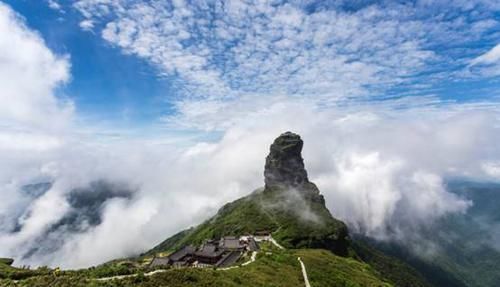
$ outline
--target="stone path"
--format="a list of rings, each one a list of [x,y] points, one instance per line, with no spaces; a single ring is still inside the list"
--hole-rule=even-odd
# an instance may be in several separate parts
[[[253,251],[251,256],[250,260],[242,264],[242,266],[245,266],[255,261],[257,253],[257,251]]]
[[[256,259],[257,251],[253,251],[251,256],[250,260],[247,261],[241,264],[241,266],[245,266],[255,261]],[[215,270],[228,270],[236,268],[237,268],[241,267],[237,265],[235,266],[233,266],[225,268],[219,268]]]
[[[271,236],[269,241],[274,244],[274,245],[280,249],[286,249],[278,243],[276,242],[277,241],[273,238]]]
[[[305,266],[300,257],[298,257],[298,261],[300,262],[303,276],[305,285],[307,287],[311,287],[307,274],[307,272]]]
[[[130,274],[128,275],[121,275],[108,277],[100,278],[95,279],[95,280],[100,281],[106,281],[116,279],[122,279],[134,277],[138,276],[138,274]],[[144,276],[151,276],[158,273],[166,272],[167,271],[163,269],[159,269],[148,273],[145,273]]]
[[[100,278],[95,279],[95,280],[100,281],[107,281],[115,279],[119,279],[117,280],[123,279],[130,278],[138,276],[138,274],[129,274],[127,275],[121,275],[108,277]],[[255,262],[257,253],[257,251],[253,251],[250,259],[242,264],[240,265],[245,266],[253,262]],[[161,269],[150,272],[143,275],[147,276],[151,276],[158,273],[166,272],[168,270]],[[223,268],[219,268],[215,270],[228,270],[236,268],[238,268],[241,266],[230,266],[232,267]]]
[[[107,281],[115,279],[121,279],[130,278],[138,276],[138,274],[130,274],[128,275],[121,275],[108,277],[100,278],[95,279],[95,280],[100,281]],[[259,252],[253,250],[250,260],[246,261],[240,265],[245,266],[253,262],[255,262],[257,253]],[[143,274],[146,276],[151,276],[158,273],[166,272],[166,270],[162,269]],[[280,249],[286,249],[278,243],[271,237],[270,237],[269,241],[274,245]],[[223,268],[219,268],[216,270],[231,270],[229,269],[239,268],[240,266],[230,266],[232,267]],[[307,287],[311,287],[309,286],[307,281],[306,286]],[[305,267],[303,267],[303,272],[305,272]],[[299,260],[300,262],[300,257]]]

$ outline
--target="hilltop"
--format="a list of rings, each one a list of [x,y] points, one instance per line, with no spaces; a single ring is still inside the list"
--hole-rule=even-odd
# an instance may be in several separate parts
[[[225,205],[212,217],[199,225],[177,233],[138,257],[114,261],[88,269],[63,271],[46,269],[27,270],[1,265],[0,273],[1,286],[44,286],[48,284],[60,286],[265,286],[304,286],[304,279],[299,262],[300,257],[307,271],[311,286],[430,286],[418,272],[396,259],[352,239],[345,223],[333,217],[325,204],[325,199],[315,184],[309,181],[301,153],[304,143],[300,136],[287,131],[274,140],[265,161],[264,186],[239,199]],[[248,252],[241,251],[240,256],[229,269],[208,264],[189,264],[177,269],[170,264],[169,255],[178,254],[180,249],[187,248],[191,252],[204,251],[210,243],[213,252],[217,247],[214,242],[223,242],[227,239],[234,241],[241,236],[252,236],[263,232],[269,235],[269,241],[260,241],[258,251]]]
[[[309,252],[320,249],[335,258],[338,263],[355,261],[370,269],[381,282],[389,282],[397,286],[431,286],[417,271],[400,261],[370,247],[362,242],[354,242],[351,238],[346,224],[338,219],[334,218],[326,206],[324,197],[315,184],[309,181],[308,176],[301,153],[304,143],[300,136],[291,132],[287,132],[282,134],[273,141],[265,161],[264,178],[265,185],[246,196],[225,205],[211,218],[199,225],[182,231],[165,240],[141,256],[141,258],[147,258],[159,254],[167,254],[187,245],[203,243],[206,239],[219,238],[230,235],[253,234],[258,231],[265,230],[271,231],[272,237],[287,249],[299,249]],[[357,275],[352,274],[353,283]]]
[[[265,187],[257,190],[249,195],[223,206],[216,215],[195,228],[183,231],[166,240],[151,250],[147,254],[170,251],[186,244],[198,244],[209,238],[218,238],[228,235],[252,234],[260,230],[266,230],[271,231],[274,238],[287,248],[322,248],[330,250],[338,255],[344,256],[348,255],[349,239],[347,227],[343,222],[333,217],[325,205],[324,197],[320,193],[316,185],[308,180],[301,153],[303,142],[298,135],[288,132],[278,137],[271,146],[269,154],[266,159],[264,175],[265,179]]]

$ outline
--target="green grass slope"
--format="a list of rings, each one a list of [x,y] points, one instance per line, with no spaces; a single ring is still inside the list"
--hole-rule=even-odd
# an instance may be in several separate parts
[[[360,240],[353,240],[351,247],[355,250],[356,256],[376,270],[382,277],[391,282],[396,286],[403,287],[418,287],[441,286],[449,286],[440,284],[436,285],[426,280],[424,276],[410,265],[395,257],[389,255]]]
[[[296,287],[303,287],[304,283],[299,263],[296,257],[300,256],[305,264],[312,287],[360,286],[387,287],[394,286],[381,279],[377,272],[368,265],[350,258],[337,256],[329,251],[316,249],[284,250],[274,249],[270,250],[265,248],[266,252],[259,253],[256,261],[248,265],[228,270],[202,269],[189,268],[185,269],[169,269],[164,272],[149,276],[140,275],[132,278],[116,279],[105,281],[99,281],[89,276],[88,270],[55,273],[48,275],[33,277],[25,280],[15,281],[8,280],[0,281],[0,286],[57,286],[61,287],[72,286],[118,286],[126,287],[131,286],[155,287],[160,286],[170,287],[191,286],[212,286],[223,287],[228,286]]]
[[[51,272],[48,268],[42,267],[35,269],[31,269],[17,268],[9,265],[12,263],[11,260],[0,260],[0,282],[7,280],[19,280],[35,276],[45,275]],[[4,286],[1,283],[0,286]]]
[[[296,251],[295,254],[300,256],[306,267],[309,279],[312,287],[331,286],[364,286],[368,287],[383,286],[393,286],[393,285],[380,279],[382,276],[373,268],[367,264],[351,258],[333,256],[329,251],[320,249],[306,249]]]
[[[305,193],[308,197],[296,198],[284,193],[288,191],[274,189],[270,191],[258,190],[248,196],[227,204],[219,210],[215,216],[196,227],[181,232],[169,238],[148,252],[149,256],[161,252],[172,251],[184,245],[191,244],[198,244],[209,238],[216,238],[226,235],[236,235],[255,232],[257,230],[267,229],[273,231],[273,237],[281,244],[288,248],[311,248],[326,249],[344,257],[346,261],[337,260],[335,264],[324,263],[328,268],[322,271],[330,277],[339,279],[337,275],[343,273],[338,271],[355,263],[365,266],[371,265],[373,270],[388,282],[392,282],[394,286],[409,287],[417,287],[432,286],[413,268],[399,260],[358,242],[352,242],[348,239],[345,224],[333,217],[325,206],[321,196],[317,192]],[[363,272],[360,271],[356,278],[363,278]],[[351,272],[346,274],[355,274]]]
[[[268,230],[273,232],[273,237],[287,248],[324,248],[341,255],[347,255],[349,241],[346,224],[332,217],[318,192],[311,191],[303,193],[275,188],[270,190],[258,190],[247,196],[227,204],[219,210],[215,216],[196,227],[181,232],[166,240],[145,254],[151,254],[173,250],[187,244],[198,244],[209,238],[217,238],[228,235],[252,234],[259,230]]]

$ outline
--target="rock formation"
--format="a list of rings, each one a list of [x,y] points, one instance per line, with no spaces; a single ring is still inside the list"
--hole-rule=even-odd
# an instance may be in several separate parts
[[[279,187],[286,187],[299,188],[309,183],[307,173],[305,169],[303,160],[301,153],[303,146],[303,142],[299,135],[289,132],[285,132],[275,139],[270,148],[270,152],[266,159],[264,175],[266,188]]]
[[[292,189],[300,192],[303,198],[309,200],[323,204],[325,203],[324,198],[315,184],[309,181],[307,173],[301,153],[303,146],[303,141],[299,135],[288,131],[280,135],[271,145],[269,154],[266,159],[264,174],[265,180],[265,190],[270,191],[278,189],[283,190],[287,190]]]
[[[299,135],[287,131],[275,139],[270,148],[270,152],[266,159],[264,175],[265,179],[265,188],[256,190],[249,195],[227,204],[220,209],[215,216],[195,228],[183,231],[166,240],[151,250],[149,254],[157,252],[179,248],[183,245],[201,242],[208,238],[219,238],[225,236],[237,236],[243,234],[253,234],[263,230],[273,232],[272,236],[287,248],[320,248],[329,250],[340,256],[347,256],[350,242],[347,226],[341,221],[333,217],[325,204],[325,200],[314,183],[309,181],[301,153],[304,144]]]

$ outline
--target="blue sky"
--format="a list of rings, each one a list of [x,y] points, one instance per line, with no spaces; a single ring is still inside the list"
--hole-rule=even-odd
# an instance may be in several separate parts
[[[73,0],[0,0],[0,253],[28,266],[84,267],[140,253],[182,229],[203,221],[223,204],[249,193],[263,184],[262,170],[269,145],[277,135],[288,130],[298,133],[305,141],[303,154],[310,179],[319,186],[332,213],[354,229],[378,238],[415,239],[412,229],[447,214],[466,211],[471,203],[448,193],[445,184],[448,178],[500,181],[500,4],[499,0],[339,1],[298,0],[294,1]],[[68,234],[63,227],[54,231],[51,226],[71,211],[67,193],[102,179],[138,187],[129,203],[116,198],[106,201],[99,227],[80,226],[82,232]],[[26,198],[22,186],[42,180],[54,181],[53,188],[40,198]],[[64,241],[43,241],[50,246],[32,254],[29,250],[51,235]],[[21,222],[20,232],[10,232]]]
[[[79,24],[81,17],[78,12],[72,9],[58,10],[51,9],[45,1],[19,1],[6,1],[20,14],[25,17],[27,24],[33,29],[39,31],[49,48],[56,53],[70,56],[71,68],[71,79],[66,85],[62,85],[58,91],[59,96],[69,97],[75,102],[79,114],[89,120],[108,123],[106,125],[117,125],[121,126],[150,124],[154,119],[168,112],[171,108],[166,99],[170,93],[170,85],[167,78],[158,76],[157,69],[140,58],[127,56],[101,39],[98,35],[80,29]]]
[[[500,43],[499,9],[495,1],[430,1],[327,1],[284,1],[228,3],[214,1],[185,3],[181,1],[124,1],[116,0],[42,1],[10,0],[5,2],[26,19],[28,27],[39,32],[50,49],[58,55],[69,55],[71,80],[57,90],[57,96],[69,97],[75,104],[76,112],[81,119],[117,127],[141,127],[173,122],[197,129],[224,129],[222,122],[230,121],[235,115],[213,120],[213,115],[238,110],[241,103],[250,102],[242,107],[250,112],[260,109],[279,94],[282,99],[307,99],[319,106],[358,105],[362,103],[382,102],[391,105],[407,99],[414,105],[441,105],[450,103],[497,102],[500,89],[498,55],[491,62],[479,61],[471,65],[472,61],[491,50]]]

